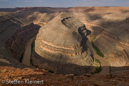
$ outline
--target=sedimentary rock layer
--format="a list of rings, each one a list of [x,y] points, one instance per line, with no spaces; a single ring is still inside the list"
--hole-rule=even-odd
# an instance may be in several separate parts
[[[123,21],[117,23],[117,26],[116,24],[112,25],[113,26],[109,28],[105,28],[101,34],[96,38],[94,42],[96,46],[100,49],[105,56],[112,66],[128,66],[129,56],[128,50],[129,48],[129,29],[128,18]]]
[[[33,21],[36,24],[43,26],[53,19],[54,18],[61,12],[66,12],[71,14],[76,18],[77,18],[86,25],[87,29],[91,30],[93,32],[91,32],[92,34],[90,40],[92,40],[95,36],[96,38],[94,41],[96,46],[101,50],[105,57],[106,58],[107,58],[109,62],[113,66],[119,65],[120,66],[128,65],[128,59],[129,55],[128,46],[128,34],[129,16],[129,7],[82,7],[64,8],[55,8],[33,7],[28,7],[26,8],[16,8],[15,10],[15,14],[20,17],[23,18]],[[60,52],[65,54],[67,53],[66,51],[61,48],[68,49],[67,47],[63,48],[65,47],[59,46],[54,52],[56,52],[60,51]],[[54,46],[52,47],[51,48],[50,46],[51,50],[55,48],[52,48],[55,46],[58,47],[56,45],[52,45],[54,43],[52,43],[47,41],[41,41],[45,43],[44,44],[43,46],[48,47],[46,44],[49,43],[48,45],[50,45]],[[70,50],[71,54],[69,55],[74,55],[73,49],[72,51],[70,47]],[[1,50],[2,53],[4,53],[4,50]],[[50,49],[49,49],[50,53],[54,51],[50,51]],[[20,24],[18,21],[17,24]],[[62,23],[65,24],[65,22]],[[23,24],[22,22],[21,26]],[[4,47],[1,48],[4,49]],[[76,51],[76,52],[80,53],[77,51]],[[109,57],[111,59],[108,59]],[[63,52],[61,51],[63,50]],[[4,14],[5,16],[5,13]],[[3,20],[4,22],[4,19]],[[59,49],[60,48],[62,49]]]
[[[21,55],[25,50],[25,46],[28,40],[35,36],[36,36],[36,35],[38,32],[39,26],[37,25],[32,24],[34,23],[30,23],[30,24],[24,27],[19,28],[14,34],[14,35],[9,38],[6,43],[6,44],[8,47],[10,52],[12,53],[13,57],[14,57],[19,60],[21,56]]]
[[[35,36],[37,34],[39,27],[40,26],[34,25],[32,22],[28,21],[24,20],[26,19],[22,19],[12,15],[7,15],[3,16],[0,16],[0,41],[1,41],[0,44],[0,55],[5,56],[3,57],[8,57],[7,60],[10,57],[11,60],[11,57],[15,57],[18,60],[20,60],[20,58],[22,54],[24,51],[26,42],[31,38]]]
[[[41,28],[40,29],[35,41],[35,49],[33,53],[32,60],[33,64],[39,67],[54,71],[58,73],[62,73],[65,74],[70,73],[79,74],[83,74],[90,71],[93,63],[93,59],[90,55],[90,51],[88,49],[86,44],[87,38],[87,30],[84,24],[79,21],[79,20],[74,18],[68,14],[64,13],[62,13],[60,14],[47,24]]]

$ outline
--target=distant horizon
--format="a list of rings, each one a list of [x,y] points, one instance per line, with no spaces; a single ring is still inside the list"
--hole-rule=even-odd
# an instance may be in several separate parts
[[[112,7],[129,7],[129,0],[67,0],[69,1],[63,0],[0,0],[0,8],[9,8],[24,7],[51,7],[55,8],[54,7],[58,8],[62,8],[75,7],[105,7],[103,6]]]
[[[45,7],[42,6],[41,8],[71,8],[82,7],[127,7],[125,6],[81,6],[69,7],[49,7],[45,6],[47,7],[43,6]],[[1,7],[0,9],[9,9],[22,8],[39,8],[41,7],[11,7],[13,8],[9,7],[11,8],[5,8],[7,7],[3,8]]]

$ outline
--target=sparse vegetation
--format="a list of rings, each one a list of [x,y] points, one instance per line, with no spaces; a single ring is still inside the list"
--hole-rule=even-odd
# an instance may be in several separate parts
[[[79,86],[77,85],[76,85],[74,86]]]
[[[31,45],[31,54],[33,52],[34,40]]]
[[[22,58],[23,60],[24,51],[21,56],[19,61],[20,61],[21,64],[22,62]]]
[[[39,68],[33,64],[32,59],[30,59],[30,61],[31,65],[37,68]]]
[[[95,71],[91,72],[92,75],[100,72],[101,70],[101,62],[97,59],[95,59],[95,62],[99,64],[99,67],[96,67]]]
[[[51,70],[47,70],[51,73],[53,73],[55,72]]]
[[[99,56],[104,57],[104,55],[97,46],[96,47],[93,41],[95,38],[92,40],[92,45],[95,51]]]
[[[32,55],[33,49],[35,41],[35,39],[31,44],[31,52],[30,61],[31,65],[37,68],[38,67],[34,65],[32,61],[32,57],[31,59]]]

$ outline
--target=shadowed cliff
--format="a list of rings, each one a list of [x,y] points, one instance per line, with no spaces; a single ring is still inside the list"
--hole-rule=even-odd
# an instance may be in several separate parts
[[[17,67],[18,63],[20,65],[19,61],[21,57],[21,56],[25,49],[25,45],[28,40],[36,35],[40,26],[38,25],[34,25],[32,22],[28,21],[25,20],[13,15],[7,15],[3,16],[0,16],[0,42],[1,40],[0,45],[0,56],[1,60],[0,64],[2,64],[2,62],[6,62],[4,63],[12,66],[10,65],[15,66],[15,63]]]

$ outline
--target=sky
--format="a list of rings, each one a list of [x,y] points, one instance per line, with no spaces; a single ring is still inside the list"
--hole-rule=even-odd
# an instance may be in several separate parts
[[[8,8],[23,7],[80,7],[95,6],[118,6],[125,7],[129,7],[129,0],[0,0],[0,8]]]

